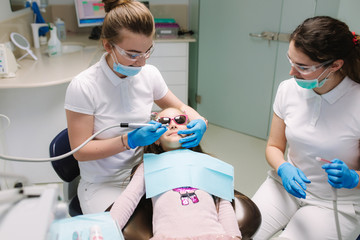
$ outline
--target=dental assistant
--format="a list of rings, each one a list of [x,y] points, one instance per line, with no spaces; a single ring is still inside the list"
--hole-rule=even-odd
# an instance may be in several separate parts
[[[206,120],[193,109],[182,102],[169,90],[162,76],[156,67],[145,64],[154,49],[153,37],[155,32],[153,16],[145,5],[137,1],[125,0],[103,0],[106,14],[101,33],[103,46],[106,52],[97,63],[75,77],[71,82],[66,93],[65,105],[70,143],[72,148],[77,147],[94,133],[104,128],[121,122],[146,123],[150,121],[151,111],[154,101],[160,108],[174,107],[180,109],[188,115],[191,120],[183,134],[190,134],[181,140],[182,146],[187,148],[197,146],[206,130]],[[132,129],[113,128],[99,135],[74,155],[79,162],[81,178],[78,189],[78,195],[83,213],[95,213],[105,211],[123,191],[128,183],[131,169],[141,161],[144,146],[151,144],[157,140],[167,129],[159,123],[152,122],[152,126],[144,127],[128,132]]]
[[[280,235],[281,239],[309,239],[324,240],[332,239],[355,240],[360,233],[360,186],[359,182],[360,156],[360,44],[358,35],[350,31],[345,23],[327,16],[308,18],[291,33],[287,57],[291,65],[290,74],[292,78],[284,81],[279,85],[273,107],[274,113],[266,149],[266,159],[273,170],[269,171],[267,178],[252,198],[259,208],[262,215],[262,223],[254,238],[256,240],[270,239],[275,233],[284,229]],[[320,158],[327,159],[330,163],[315,160]],[[286,159],[284,155],[287,147]]]

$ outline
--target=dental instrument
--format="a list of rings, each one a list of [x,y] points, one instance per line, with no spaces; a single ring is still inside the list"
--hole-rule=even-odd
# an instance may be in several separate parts
[[[320,161],[328,163],[332,163],[332,162],[326,159],[319,157],[314,158],[318,161]]]
[[[142,124],[144,123],[120,123],[120,127],[123,128],[130,128],[135,129],[148,126],[152,126],[152,124],[146,123]],[[168,127],[169,124],[162,124],[162,127]]]
[[[339,220],[337,204],[337,189],[333,187],[332,186],[333,194],[333,206],[334,212],[335,222],[337,233],[338,239],[341,240],[342,240],[340,225]],[[320,157],[316,157],[315,160],[320,161],[327,163],[332,164],[332,162],[326,159]]]
[[[118,124],[103,128],[91,136],[80,145],[76,148],[69,152],[62,155],[56,156],[58,157],[44,158],[28,158],[9,156],[0,154],[0,159],[13,161],[26,162],[49,162],[65,158],[71,155],[72,155],[78,151],[94,138],[103,132],[110,129],[118,127],[123,128],[132,128],[134,129],[149,126],[153,126],[153,124],[130,123],[121,123],[119,124]],[[168,125],[166,124],[162,124],[162,127],[167,127]]]

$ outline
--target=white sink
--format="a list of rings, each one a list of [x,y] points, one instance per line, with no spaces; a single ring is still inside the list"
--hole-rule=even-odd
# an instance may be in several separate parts
[[[76,52],[79,51],[83,50],[84,46],[84,44],[80,43],[63,43],[62,46],[62,52],[63,54]]]

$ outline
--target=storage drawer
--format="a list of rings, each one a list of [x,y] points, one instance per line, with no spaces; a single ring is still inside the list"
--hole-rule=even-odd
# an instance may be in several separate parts
[[[175,71],[173,72],[161,72],[162,75],[164,79],[168,86],[169,85],[187,85],[188,76],[187,72],[183,71],[179,72]]]
[[[147,61],[147,65],[148,63],[157,67],[161,73],[170,90],[182,101],[186,104],[188,103],[188,58],[189,44],[185,42],[155,42],[155,48],[154,52],[151,56]],[[153,110],[156,111],[160,110],[159,106],[154,105]]]
[[[174,94],[176,96],[183,102],[186,104],[188,104],[188,100],[187,85],[168,85],[169,88]],[[155,104],[154,103],[152,110],[154,111],[158,111],[161,109]]]
[[[188,100],[187,85],[168,85],[169,88],[174,94],[176,96],[183,102],[186,104],[188,104]]]
[[[159,70],[160,72],[167,71],[188,71],[188,58],[186,57],[153,57],[153,56],[147,60],[147,63],[156,66]]]
[[[154,51],[151,56],[149,60],[153,57],[160,56],[164,57],[173,56],[188,56],[188,43],[161,43],[155,42],[155,47]]]

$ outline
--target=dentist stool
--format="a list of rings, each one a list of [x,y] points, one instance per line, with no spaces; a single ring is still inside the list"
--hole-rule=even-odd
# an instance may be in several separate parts
[[[51,162],[53,168],[57,174],[64,182],[63,189],[64,187],[64,196],[65,200],[69,202],[69,213],[71,217],[84,214],[82,212],[77,194],[77,188],[80,178],[80,170],[78,165],[78,161],[71,155],[65,158]],[[67,129],[63,129],[51,142],[49,148],[50,157],[55,157],[66,153],[71,151],[70,145],[68,137],[68,133]]]
[[[66,184],[64,184],[64,195],[69,201],[69,212],[70,216],[74,216],[81,215],[82,213],[78,197],[77,196],[77,187],[80,176],[80,172],[77,160],[71,155],[69,157],[51,162],[54,169],[57,174]],[[255,203],[249,198],[243,194],[235,190],[234,189],[235,200],[233,200],[232,204],[236,213],[239,228],[242,234],[242,240],[250,240],[261,224],[261,215],[259,210]],[[123,230],[124,238],[127,240],[147,240],[152,237],[152,204],[151,199],[147,199],[143,197]],[[58,156],[71,151],[69,142],[67,129],[63,129],[50,143],[50,157]],[[108,212],[111,208],[111,206],[107,210]],[[136,167],[132,170],[135,171]]]

